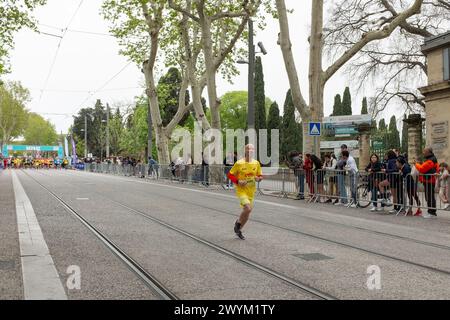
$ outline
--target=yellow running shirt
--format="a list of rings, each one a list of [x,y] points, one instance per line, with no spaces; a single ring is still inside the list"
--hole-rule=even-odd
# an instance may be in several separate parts
[[[253,204],[254,196],[257,187],[255,177],[262,177],[262,170],[259,161],[255,160],[246,163],[245,159],[240,159],[242,160],[237,161],[229,173],[230,178],[236,185],[236,193],[240,201],[241,207],[249,204]],[[239,180],[247,180],[247,186],[240,186],[238,183]]]

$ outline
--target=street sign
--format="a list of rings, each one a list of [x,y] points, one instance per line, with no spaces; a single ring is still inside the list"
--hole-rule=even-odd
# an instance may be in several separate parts
[[[372,143],[372,147],[375,149],[384,149],[384,143],[381,141],[373,141]]]
[[[372,122],[372,117],[369,115],[354,115],[350,116],[338,116],[326,117],[322,120],[324,124],[339,125],[352,125],[367,124],[371,124]]]
[[[357,134],[360,132],[354,127],[336,127],[335,130],[335,135],[348,135]]]
[[[310,122],[309,125],[309,136],[321,136],[321,123]]]

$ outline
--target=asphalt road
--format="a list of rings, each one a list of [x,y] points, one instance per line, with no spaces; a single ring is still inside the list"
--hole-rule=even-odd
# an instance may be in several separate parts
[[[255,209],[250,222],[245,229],[246,241],[238,240],[233,232],[233,225],[239,210],[238,202],[231,191],[214,191],[176,183],[166,183],[71,171],[38,171],[16,171],[33,206],[49,249],[61,278],[68,279],[67,266],[76,265],[80,267],[82,278],[81,290],[70,290],[66,288],[69,299],[153,299],[158,298],[137,277],[47,191],[41,185],[53,192],[99,230],[111,239],[157,279],[181,299],[318,299],[314,295],[294,286],[292,281],[339,299],[450,299],[450,216],[443,212],[437,220],[406,217],[396,217],[343,208],[261,196],[257,198]],[[20,281],[16,281],[1,290],[0,299],[11,297],[20,298]],[[9,233],[10,260],[17,256],[17,242],[14,238],[14,224],[9,221]],[[380,270],[379,282],[381,289],[369,289],[367,283],[373,270]],[[0,180],[2,189],[8,190],[9,178],[7,173],[1,173]],[[230,256],[230,252],[251,260],[258,268]],[[206,245],[193,237],[226,250],[226,254]],[[265,273],[263,268],[267,268],[290,281]]]

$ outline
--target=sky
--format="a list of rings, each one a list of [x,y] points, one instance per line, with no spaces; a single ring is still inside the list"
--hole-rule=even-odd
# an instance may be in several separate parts
[[[108,103],[112,106],[120,104],[132,103],[134,97],[142,93],[143,76],[139,68],[119,53],[120,48],[115,38],[108,34],[108,22],[103,19],[100,13],[102,0],[85,0],[80,4],[80,0],[48,0],[48,4],[35,10],[35,16],[39,23],[38,28],[42,32],[58,35],[63,35],[62,30],[69,26],[70,31],[65,33],[63,39],[56,37],[37,33],[30,30],[21,30],[15,37],[15,48],[11,53],[11,73],[4,77],[8,80],[19,81],[32,92],[32,101],[26,106],[30,111],[40,114],[55,125],[57,132],[66,133],[73,121],[73,117],[82,107],[92,107],[97,99],[101,99],[104,104]],[[269,53],[263,59],[266,96],[278,102],[281,109],[289,86],[280,48],[277,44],[279,28],[278,21],[269,17],[266,29],[256,33],[255,43],[262,41]],[[308,100],[308,74],[309,46],[308,42],[310,19],[311,1],[286,0],[286,5],[295,11],[289,16],[292,42],[303,93]],[[335,94],[343,93],[350,80],[340,71],[327,84],[325,92],[325,115],[331,114]],[[218,94],[222,95],[229,91],[247,90],[247,65],[239,65],[240,75],[235,78],[232,85],[218,76]],[[356,88],[351,88],[354,114],[360,114],[362,97],[370,96],[371,92],[356,92]],[[384,112],[384,117],[389,118],[396,112],[391,109]]]

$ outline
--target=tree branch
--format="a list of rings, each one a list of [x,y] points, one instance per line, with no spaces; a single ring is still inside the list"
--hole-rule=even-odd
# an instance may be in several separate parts
[[[200,20],[199,18],[194,15],[190,12],[184,9],[179,6],[176,5],[173,1],[174,0],[168,0],[169,7],[176,11],[188,16],[190,18],[198,23]]]
[[[325,83],[346,63],[352,58],[363,48],[369,43],[376,40],[380,40],[389,37],[395,29],[403,23],[410,17],[420,12],[424,0],[415,0],[413,5],[408,9],[403,12],[393,19],[388,25],[384,26],[382,30],[371,31],[363,35],[362,39],[356,43],[347,51],[333,64],[325,71],[323,79]]]

